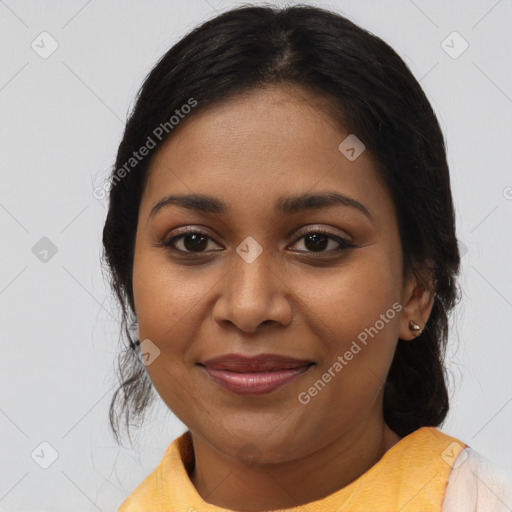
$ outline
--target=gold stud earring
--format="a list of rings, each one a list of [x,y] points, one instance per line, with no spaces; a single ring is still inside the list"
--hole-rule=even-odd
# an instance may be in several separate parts
[[[422,331],[421,326],[412,321],[410,321],[409,325],[409,329],[415,333],[417,335],[421,334]]]

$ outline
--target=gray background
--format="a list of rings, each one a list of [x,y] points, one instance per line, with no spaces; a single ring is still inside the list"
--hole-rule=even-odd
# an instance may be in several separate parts
[[[158,463],[170,442],[185,430],[159,400],[139,434],[134,450],[116,446],[107,428],[108,408],[115,382],[114,365],[118,340],[117,310],[100,270],[101,236],[107,201],[94,198],[93,189],[103,183],[114,160],[126,117],[143,78],[169,46],[197,24],[238,3],[218,0],[158,1],[0,1],[0,221],[2,241],[0,255],[0,304],[2,336],[0,371],[0,511],[113,511]],[[512,470],[512,390],[510,373],[512,293],[511,240],[512,204],[512,83],[511,60],[512,0],[446,2],[441,0],[351,1],[322,2],[387,41],[407,63],[423,87],[438,116],[446,138],[457,215],[458,235],[465,248],[461,280],[464,296],[455,313],[447,363],[451,376],[452,409],[442,430],[461,439],[498,465]],[[53,54],[44,59],[31,46],[32,42],[49,51],[52,40],[40,33],[46,30],[59,45]],[[47,470],[39,466],[51,461],[52,448],[40,444],[47,441],[59,456]],[[452,35],[456,30],[470,46],[461,55],[463,41]]]

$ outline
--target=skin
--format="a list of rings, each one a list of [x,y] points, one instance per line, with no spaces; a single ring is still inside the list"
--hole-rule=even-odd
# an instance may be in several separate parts
[[[219,507],[250,511],[295,506],[323,498],[350,483],[370,468],[401,438],[385,424],[383,413],[383,386],[399,338],[413,341],[409,320],[425,326],[433,304],[433,292],[414,277],[402,278],[402,256],[394,203],[377,173],[368,150],[351,162],[337,148],[348,134],[326,115],[321,99],[302,89],[269,86],[215,105],[185,118],[151,160],[151,172],[140,206],[133,271],[133,288],[140,340],[150,339],[161,353],[145,368],[162,400],[191,431],[195,453],[195,467],[189,475],[202,499]],[[289,385],[262,396],[240,396],[216,385],[197,363],[227,353],[259,354],[274,353],[315,362],[312,368]],[[374,220],[352,207],[338,205],[285,215],[272,211],[278,196],[334,191],[362,202]],[[307,390],[348,350],[358,334],[374,324],[396,302],[403,307],[307,404],[299,403],[298,394]],[[150,218],[151,208],[168,194],[208,194],[228,203],[228,213],[203,213],[174,205],[163,208]],[[324,228],[333,236],[348,238],[356,247],[336,252],[339,243],[328,237],[319,252],[303,237],[317,228]],[[161,245],[187,226],[199,228],[208,234],[203,250],[183,237],[167,248]],[[235,249],[250,235],[264,250],[251,264],[239,256]]]

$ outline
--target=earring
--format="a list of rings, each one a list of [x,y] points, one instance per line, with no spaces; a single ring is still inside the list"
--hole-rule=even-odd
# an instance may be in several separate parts
[[[412,321],[410,321],[409,325],[409,329],[415,333],[417,335],[421,334],[422,331],[421,326]]]

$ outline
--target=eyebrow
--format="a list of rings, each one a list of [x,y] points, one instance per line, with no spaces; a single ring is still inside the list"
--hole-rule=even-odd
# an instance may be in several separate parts
[[[326,209],[335,206],[342,206],[354,208],[362,213],[373,222],[375,222],[374,217],[365,205],[358,201],[352,198],[336,192],[329,191],[327,192],[313,194],[309,193],[293,196],[279,197],[276,202],[274,208],[275,213],[283,215],[287,215],[307,211]],[[199,212],[213,214],[224,214],[228,213],[229,207],[223,200],[210,196],[202,194],[189,194],[185,195],[168,195],[157,202],[153,207],[148,217],[148,222],[160,209],[175,205],[182,208],[191,209]]]

